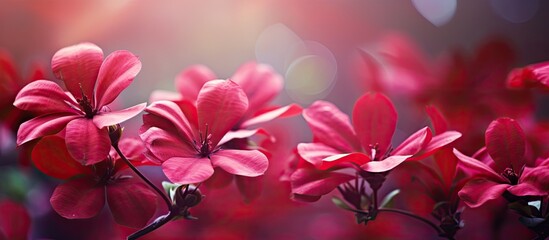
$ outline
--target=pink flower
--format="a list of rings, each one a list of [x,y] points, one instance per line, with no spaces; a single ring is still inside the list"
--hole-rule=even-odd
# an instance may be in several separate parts
[[[486,131],[486,147],[473,156],[475,158],[469,157],[454,149],[454,153],[458,158],[460,162],[460,167],[467,173],[474,177],[466,184],[458,194],[463,201],[470,207],[478,207],[490,200],[498,198],[506,191],[516,196],[545,196],[549,195],[548,187],[549,181],[549,165],[546,161],[534,168],[527,167],[528,162],[525,156],[526,145],[524,132],[515,120],[508,118],[500,118],[491,122]],[[483,159],[478,160],[474,158]]]
[[[507,85],[511,88],[533,88],[535,87],[543,89],[549,89],[549,62],[543,62],[539,63],[533,64],[520,68],[516,68],[512,70],[509,74],[507,78]]]
[[[355,167],[362,171],[373,173],[384,173],[389,171],[406,161],[423,159],[433,154],[440,148],[452,142],[462,135],[456,131],[446,131],[434,136],[428,127],[423,128],[412,135],[393,150],[390,145],[396,126],[397,116],[394,106],[385,95],[377,93],[367,93],[357,101],[353,110],[353,124],[350,123],[349,118],[330,102],[318,101],[302,112],[313,133],[313,143],[300,143],[297,147],[299,156],[319,170],[330,172],[350,167]],[[327,193],[333,189],[318,190],[322,186],[311,184],[329,176],[325,173],[316,177],[311,177],[311,171],[305,168],[296,170],[291,177],[293,191],[299,189],[301,195],[306,192],[313,193]],[[338,174],[342,181],[348,178]],[[311,189],[302,189],[305,183]]]
[[[127,51],[117,51],[112,53],[104,59],[102,49],[88,42],[60,49],[52,58],[52,69],[55,75],[64,82],[68,92],[64,92],[58,85],[51,81],[41,80],[30,83],[21,90],[17,96],[14,105],[18,108],[36,113],[38,116],[22,124],[18,132],[17,144],[21,145],[38,138],[57,133],[64,129],[66,130],[65,137],[67,148],[72,157],[87,165],[94,164],[104,159],[110,150],[110,141],[106,127],[120,123],[133,117],[145,108],[145,103],[134,106],[123,110],[111,112],[107,106],[131,83],[141,68],[141,63],[136,56]]]
[[[31,224],[31,218],[28,211],[23,204],[18,203],[12,201],[8,199],[2,199],[0,202],[0,239],[6,239],[23,240],[29,238],[29,232]]]
[[[85,166],[74,160],[66,147],[64,139],[58,136],[48,136],[41,139],[36,145],[32,153],[32,161],[38,169],[47,175],[67,181],[56,187],[50,200],[53,209],[62,216],[69,219],[81,219],[94,217],[102,210],[106,201],[116,222],[123,225],[136,228],[144,226],[154,214],[156,209],[156,196],[146,184],[142,183],[140,179],[131,175],[131,171],[127,171],[127,166],[113,149],[110,154],[104,156],[105,160],[89,166]],[[143,154],[145,149],[139,140],[129,139],[123,139],[120,143],[121,150],[136,166],[147,164]]]
[[[226,134],[246,112],[248,108],[248,100],[242,89],[235,83],[230,80],[216,80],[205,83],[197,95],[196,106],[189,104],[182,108],[172,101],[158,101],[150,105],[146,110],[147,114],[143,116],[144,124],[140,130],[140,135],[147,147],[150,158],[162,164],[162,169],[170,181],[183,184],[204,182],[214,173],[214,167],[218,167],[231,174],[250,177],[262,175],[266,171],[268,164],[267,156],[257,150],[224,149],[220,147]]]

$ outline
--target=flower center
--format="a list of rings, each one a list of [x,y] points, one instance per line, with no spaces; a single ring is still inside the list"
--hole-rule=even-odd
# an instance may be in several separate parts
[[[516,185],[518,182],[518,178],[519,178],[517,174],[516,174],[512,168],[507,168],[500,174],[504,177],[509,180],[512,185]]]
[[[209,157],[210,154],[215,152],[217,150],[215,150],[211,140],[212,135],[208,132],[208,125],[206,125],[206,129],[204,134],[203,135],[201,131],[199,134],[200,138],[199,142],[194,141],[195,149],[200,157]]]
[[[82,99],[78,99],[77,101],[80,106],[80,108],[84,113],[86,118],[91,119],[97,112],[97,111],[93,109],[90,99],[84,94],[81,84],[80,86],[82,94]]]
[[[107,156],[109,157],[104,161],[97,164],[93,165],[94,170],[96,174],[96,181],[101,185],[107,185],[115,180],[114,173],[115,175],[114,166],[114,161],[111,156]]]

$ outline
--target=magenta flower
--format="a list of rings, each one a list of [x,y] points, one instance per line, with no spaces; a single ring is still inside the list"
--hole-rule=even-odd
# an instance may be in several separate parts
[[[222,140],[226,134],[246,112],[248,108],[248,100],[243,90],[235,83],[230,80],[217,80],[206,82],[197,95],[196,108],[190,103],[183,109],[174,102],[166,101],[158,101],[150,105],[146,110],[147,114],[143,116],[144,124],[140,130],[140,135],[147,147],[150,158],[162,164],[162,169],[170,181],[181,184],[196,183],[202,182],[209,178],[214,172],[214,167],[218,167],[231,174],[242,176],[253,177],[261,175],[266,171],[268,164],[267,156],[257,150],[224,149],[220,147]]]
[[[519,68],[513,69],[509,74],[507,78],[507,85],[512,88],[533,88],[535,87],[543,89],[549,89],[549,62],[542,62]]]
[[[526,167],[528,162],[525,156],[526,145],[524,132],[515,120],[508,118],[499,118],[491,123],[488,127],[485,135],[486,147],[472,158],[465,155],[454,148],[454,154],[458,157],[461,168],[467,173],[472,175],[472,179],[468,181],[459,193],[460,198],[470,207],[478,207],[490,200],[498,198],[506,191],[516,196],[545,196],[549,195],[548,187],[549,181],[549,168],[546,162],[534,168]],[[478,160],[474,158],[482,159]]]
[[[138,178],[133,176],[127,166],[113,149],[110,154],[105,155],[104,160],[93,165],[84,166],[72,158],[62,138],[54,135],[42,138],[36,145],[32,153],[32,161],[38,169],[47,175],[67,181],[56,187],[50,200],[53,209],[60,215],[69,219],[82,219],[94,217],[104,208],[106,201],[116,222],[123,225],[136,228],[144,226],[154,214],[156,209],[156,194]],[[145,149],[139,140],[131,139],[124,139],[120,141],[121,151],[137,166],[147,163],[143,153]]]
[[[17,144],[21,145],[38,138],[57,133],[64,129],[66,130],[65,137],[67,148],[72,157],[87,165],[94,164],[104,159],[110,150],[110,140],[108,134],[107,126],[118,124],[135,116],[145,108],[146,104],[141,104],[119,111],[110,111],[107,105],[114,101],[119,94],[131,83],[141,68],[141,63],[136,56],[127,51],[117,51],[112,53],[104,60],[102,50],[94,44],[84,43],[60,49],[52,58],[52,69],[57,78],[63,80],[68,91],[66,92],[52,81],[40,80],[30,83],[21,90],[15,100],[14,105],[18,108],[36,113],[38,116],[22,124],[17,135]]]
[[[330,102],[318,101],[302,112],[313,133],[313,143],[300,143],[297,148],[300,157],[315,167],[315,172],[309,168],[299,169],[294,172],[291,177],[293,191],[299,190],[299,195],[315,195],[319,193],[328,193],[342,181],[348,181],[349,177],[339,174],[337,178],[332,178],[335,182],[330,182],[331,189],[326,188],[326,184],[318,185],[319,181],[331,181],[328,173],[321,174],[318,170],[331,172],[350,167],[372,173],[383,173],[391,170],[407,160],[420,160],[431,155],[440,148],[452,142],[462,135],[456,131],[447,131],[434,136],[428,127],[423,128],[412,135],[393,150],[390,145],[396,126],[397,116],[394,106],[385,95],[377,93],[367,93],[357,101],[353,110],[353,124],[350,123],[349,118]],[[313,177],[309,174],[314,174],[322,178]]]

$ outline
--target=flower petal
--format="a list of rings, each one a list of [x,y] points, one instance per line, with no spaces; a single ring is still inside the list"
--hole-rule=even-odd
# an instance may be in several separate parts
[[[241,124],[242,129],[251,125],[267,122],[280,117],[287,117],[296,115],[300,113],[301,113],[302,109],[299,105],[295,104],[291,104],[286,106],[271,110],[263,113],[247,120]]]
[[[248,100],[245,93],[237,84],[230,80],[213,80],[205,83],[198,96],[197,103],[198,120],[200,133],[209,135],[211,133],[211,142],[213,146],[216,146],[223,136],[242,118],[248,107]]]
[[[391,156],[384,159],[380,161],[372,161],[368,162],[361,166],[362,169],[368,172],[377,173],[385,172],[391,170],[399,165],[412,156],[410,155],[398,155],[394,156]]]
[[[176,78],[175,81],[175,86],[178,92],[181,93],[182,97],[189,100],[196,101],[200,90],[207,81],[213,80],[217,78],[215,74],[207,67],[203,65],[193,65],[183,70]]]
[[[264,154],[257,150],[241,150],[225,149],[217,152],[211,155],[210,158],[213,166],[222,168],[222,169],[231,174],[249,177],[255,177],[264,174],[267,169],[268,165],[268,159]]]
[[[534,168],[525,167],[520,177],[518,185],[512,186],[508,189],[510,193],[516,196],[545,196],[549,195],[549,166],[539,166]]]
[[[78,104],[65,94],[65,93],[55,82],[44,80],[38,80],[28,84],[18,93],[13,105],[20,109],[30,111],[41,114],[58,113],[66,113],[79,114],[76,110],[69,105],[78,106]]]
[[[264,176],[253,177],[237,176],[239,175],[235,176],[235,181],[238,188],[243,197],[245,202],[248,203],[252,202],[260,196],[263,189],[264,181],[265,181]]]
[[[106,159],[109,154],[111,144],[107,128],[98,129],[91,119],[83,118],[79,118],[71,121],[67,124],[65,136],[66,145],[69,152],[73,158],[85,165],[91,165]]]
[[[429,117],[434,129],[435,134],[440,134],[447,131],[448,129],[448,123],[441,112],[440,113],[439,109],[432,105],[428,105],[425,110]]]
[[[16,240],[20,240],[29,239],[29,236],[31,224],[31,218],[29,213],[27,209],[23,204],[19,203],[13,201],[8,198],[4,198],[4,199],[0,201],[0,239],[5,240],[12,239]],[[0,68],[1,71],[1,65]]]
[[[484,163],[476,159],[467,156],[463,154],[456,149],[452,150],[456,156],[459,160],[459,165],[462,170],[466,173],[472,176],[482,176],[493,180],[494,181],[502,183],[506,182],[506,180],[492,169]]]
[[[353,110],[353,125],[359,139],[364,149],[368,152],[371,148],[371,145],[377,145],[376,156],[383,156],[386,152],[390,144],[396,127],[397,117],[396,111],[392,103],[385,95],[378,93],[367,93],[357,100]]]
[[[322,143],[299,143],[297,147],[298,153],[301,158],[315,166],[319,167],[324,159],[331,156],[336,155],[343,153],[333,148]]]
[[[63,80],[67,89],[71,92],[74,97],[78,99],[82,99],[82,93],[90,99],[93,99],[93,93],[100,67],[103,61],[103,51],[97,46],[90,43],[82,43],[61,49],[54,54],[51,64],[54,75],[59,79]]]
[[[271,66],[264,64],[258,64],[254,62],[248,62],[239,68],[230,79],[240,86],[248,97],[249,105],[247,113],[251,115],[267,105],[272,100],[277,96],[282,89],[283,85],[283,80],[281,76],[273,70]]]
[[[56,187],[50,200],[52,207],[59,215],[69,219],[82,219],[94,217],[102,210],[105,204],[105,189],[104,185],[98,185],[96,181],[94,181],[90,178],[80,178],[72,180]]]
[[[478,207],[490,200],[495,199],[501,196],[511,185],[503,184],[491,181],[487,179],[481,178],[476,178],[467,182],[459,192],[458,195],[469,207],[474,208]]]
[[[82,174],[91,174],[91,169],[82,165],[73,158],[72,158],[67,149],[63,138],[54,135],[45,137],[36,144],[32,151],[32,160],[36,168],[47,175],[53,177],[60,179],[67,179]]]
[[[420,160],[428,157],[434,154],[440,149],[444,147],[453,142],[462,136],[460,132],[454,131],[447,131],[432,137],[432,138],[430,142],[417,154],[410,159],[411,160]]]
[[[70,115],[59,113],[57,114],[52,114],[39,116],[25,122],[19,127],[17,135],[17,145],[19,146],[29,141],[48,135],[54,134],[60,131],[72,120],[80,116],[74,115]]]
[[[344,164],[348,165],[350,164],[354,164],[359,166],[371,161],[370,157],[362,153],[356,152],[352,153],[340,154],[330,156],[323,159],[319,167],[318,168],[322,170],[325,170],[330,168],[336,166]]]
[[[429,127],[424,127],[413,134],[401,143],[391,154],[394,155],[415,155],[427,146],[430,142],[432,138],[432,133]]]
[[[187,142],[182,141],[181,139],[172,133],[156,127],[151,127],[145,132],[140,134],[141,138],[145,144],[146,148],[158,158],[162,162],[167,160],[173,157],[191,157],[196,155],[196,150]]]
[[[145,226],[155,213],[157,204],[156,195],[148,186],[133,179],[125,179],[121,180],[117,180],[114,184],[107,185],[106,189],[108,205],[116,222],[122,225],[134,228],[139,228]]]
[[[259,129],[250,129],[252,130],[242,129],[234,131],[230,131],[226,134],[224,136],[217,145],[222,145],[234,139],[239,139],[248,138],[257,134],[260,134],[265,136],[268,137],[271,142],[275,141],[274,137],[270,135],[267,131],[261,128],[257,128]]]
[[[316,101],[309,107],[303,110],[302,114],[312,131],[314,137],[313,141],[322,143],[343,152],[359,151],[361,148],[360,143],[350,123],[349,117],[338,109],[336,106],[331,103],[323,101]]]
[[[194,158],[174,157],[169,159],[162,164],[162,169],[164,173],[170,181],[175,183],[182,184],[200,183],[208,179],[215,172],[210,161],[208,158]]]
[[[144,115],[143,118],[144,125],[140,131],[144,132],[149,128],[153,126],[169,131],[177,130],[177,132],[181,135],[182,139],[186,140],[191,141],[195,140],[193,130],[188,120],[178,105],[173,102],[167,101],[159,101],[153,103],[144,110],[149,114]]]
[[[182,98],[181,94],[174,92],[167,91],[163,90],[154,90],[151,94],[149,98],[149,102],[153,102],[165,100],[169,101],[173,101],[173,102],[177,101],[182,100]]]
[[[94,124],[99,128],[103,128],[104,127],[118,124],[134,117],[143,111],[146,107],[146,103],[142,103],[122,110],[109,112],[102,112],[94,116],[93,119]]]
[[[292,194],[295,195],[320,196],[327,194],[333,190],[338,186],[343,183],[348,182],[356,177],[347,174],[334,172],[324,171],[320,171],[313,169],[305,169],[301,168],[292,173],[290,178],[291,184]]]
[[[525,136],[523,130],[515,120],[510,118],[499,118],[491,123],[487,128],[485,138],[487,150],[494,161],[496,165],[496,172],[502,172],[506,168],[512,168],[515,172],[519,172],[525,163],[524,157],[525,151]]]
[[[137,56],[128,51],[120,50],[112,53],[107,56],[100,67],[97,79],[97,84],[95,93],[96,107],[99,108],[109,104],[125,89],[129,86],[141,69],[141,63]]]

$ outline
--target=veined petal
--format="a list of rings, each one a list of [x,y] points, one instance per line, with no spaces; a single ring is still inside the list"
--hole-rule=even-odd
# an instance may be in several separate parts
[[[338,186],[343,183],[348,182],[356,177],[347,174],[327,171],[320,171],[313,169],[306,169],[300,168],[291,174],[290,181],[291,182],[292,194],[304,195],[313,196],[321,196],[327,194],[333,190]]]
[[[549,195],[549,166],[538,166],[534,168],[525,167],[519,179],[518,184],[510,187],[508,191],[514,195],[519,196],[545,196]]]
[[[102,112],[94,116],[93,119],[94,124],[99,128],[103,128],[104,127],[118,124],[132,118],[137,115],[145,109],[147,103],[142,103],[131,107],[121,110],[109,112]]]
[[[156,127],[151,127],[146,131],[140,134],[141,139],[144,141],[146,148],[158,158],[162,162],[167,160],[173,157],[191,157],[196,155],[196,151],[191,144],[191,143],[183,141],[173,133]]]
[[[368,172],[377,173],[385,172],[391,170],[399,165],[412,156],[410,155],[397,155],[393,156],[390,156],[382,160],[378,161],[372,161],[368,162],[361,166],[362,169]]]
[[[350,123],[349,117],[338,109],[336,106],[331,103],[323,101],[316,101],[309,107],[303,110],[302,114],[312,131],[314,139],[314,142],[319,142],[343,152],[359,151],[362,148]]]
[[[469,207],[474,208],[478,207],[490,200],[499,198],[511,185],[494,182],[487,179],[481,178],[477,178],[469,181],[465,184],[458,194],[459,196]]]
[[[330,156],[323,159],[319,167],[319,169],[324,170],[328,169],[332,167],[344,164],[355,164],[359,166],[371,161],[370,157],[362,153],[356,152],[352,153],[339,154]]]
[[[167,101],[159,101],[153,103],[144,110],[150,114],[143,116],[144,126],[145,127],[155,126],[163,129],[167,131],[171,131],[176,130],[181,134],[182,138],[186,140],[191,141],[195,140],[193,130],[188,120],[180,108],[176,103]],[[146,132],[146,129],[141,130]],[[173,129],[174,126],[177,129]]]
[[[162,169],[167,178],[171,181],[175,183],[183,184],[200,183],[208,179],[215,172],[210,161],[208,158],[194,158],[174,157],[169,159],[162,164]]]
[[[107,56],[100,67],[97,79],[97,84],[95,93],[96,107],[97,108],[107,105],[113,101],[121,92],[129,86],[141,69],[141,63],[137,56],[128,51],[120,50],[112,53]]]
[[[428,157],[435,153],[440,149],[444,147],[458,139],[460,136],[461,138],[461,133],[460,133],[456,131],[447,131],[432,137],[432,139],[428,143],[419,153],[414,156],[409,160],[420,160]]]
[[[92,174],[91,169],[83,165],[72,158],[67,149],[64,139],[54,135],[45,137],[38,142],[34,147],[31,154],[33,163],[37,169],[49,176],[61,179],[67,179],[79,175],[83,175]]]
[[[78,106],[78,104],[65,94],[65,93],[55,82],[44,80],[38,80],[28,84],[18,93],[13,105],[23,110],[31,111],[35,113],[47,114],[52,113],[66,113],[79,114],[76,110],[69,105]]]
[[[280,117],[287,117],[296,115],[300,113],[301,113],[302,109],[299,105],[295,104],[291,104],[286,106],[275,109],[261,114],[253,117],[247,120],[241,124],[242,129],[251,125],[267,122]]]
[[[491,123],[488,127],[486,131],[485,139],[487,151],[495,162],[497,172],[502,172],[506,168],[512,168],[515,172],[519,172],[525,163],[524,157],[525,151],[525,136],[523,131],[516,121],[510,118],[499,118]]]
[[[432,138],[432,133],[429,127],[424,127],[413,134],[401,143],[392,153],[394,155],[415,155],[427,146],[430,142]]]
[[[105,189],[104,185],[98,185],[96,181],[94,181],[90,178],[76,178],[56,187],[50,199],[51,207],[60,215],[69,219],[81,219],[90,218],[96,216],[103,208],[105,204]]]
[[[474,159],[463,154],[456,149],[452,150],[456,156],[459,160],[459,165],[464,171],[466,173],[473,176],[481,176],[489,178],[496,182],[504,183],[508,181],[501,176],[492,169],[482,162],[476,159]]]
[[[396,111],[392,103],[385,95],[378,93],[367,93],[359,98],[356,103],[353,110],[353,125],[359,139],[364,149],[368,152],[371,148],[371,145],[377,145],[376,156],[383,156],[386,152],[390,144],[396,127],[397,117]]]
[[[197,103],[199,130],[202,134],[211,134],[211,142],[213,146],[216,146],[223,136],[242,118],[248,107],[248,100],[245,93],[237,84],[230,80],[213,80],[205,83],[198,96]]]
[[[107,201],[115,221],[119,224],[134,228],[139,228],[145,226],[155,213],[157,203],[156,198],[156,194],[150,190],[148,186],[132,179],[116,180],[115,183],[107,185],[106,189],[107,197]]]
[[[230,79],[240,86],[248,97],[249,105],[247,113],[251,115],[267,105],[270,101],[276,97],[282,89],[283,85],[283,80],[281,76],[272,69],[269,65],[263,64],[258,64],[254,62],[248,62],[239,68]]]
[[[183,70],[176,78],[175,81],[175,86],[177,90],[181,94],[184,99],[187,99],[192,101],[196,101],[200,90],[207,81],[213,80],[217,78],[215,74],[207,67],[203,65],[193,65]]]
[[[270,135],[267,131],[261,128],[257,128],[259,129],[250,129],[252,130],[242,129],[234,131],[230,131],[226,134],[224,136],[217,145],[222,145],[234,139],[237,139],[248,138],[257,134],[260,134],[265,136],[268,137],[271,142],[275,141],[274,137]]]
[[[317,167],[319,167],[324,159],[331,156],[341,154],[339,150],[333,148],[322,143],[299,143],[297,147],[298,153],[301,158]]]
[[[17,145],[19,146],[27,142],[43,136],[54,134],[62,130],[66,126],[68,122],[79,117],[78,115],[68,115],[65,113],[59,113],[53,114],[39,116],[25,122],[19,127],[17,137]]]
[[[82,43],[61,49],[54,54],[51,64],[54,75],[59,79],[63,80],[67,89],[71,92],[74,97],[78,99],[82,99],[82,92],[91,100],[93,97],[93,93],[100,67],[103,61],[103,51],[97,46],[90,43]]]
[[[211,155],[210,158],[213,166],[222,168],[222,169],[231,174],[249,177],[255,177],[264,174],[267,169],[268,165],[268,160],[266,156],[258,150],[242,150],[224,149],[226,150],[221,150]]]
[[[100,129],[94,124],[92,120],[85,118],[73,119],[68,123],[66,128],[65,139],[68,151],[73,158],[85,165],[91,165],[106,159],[109,154],[111,144],[107,128]]]

